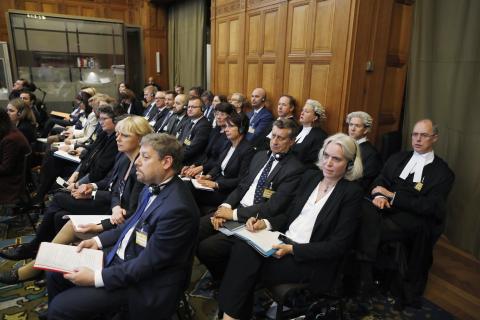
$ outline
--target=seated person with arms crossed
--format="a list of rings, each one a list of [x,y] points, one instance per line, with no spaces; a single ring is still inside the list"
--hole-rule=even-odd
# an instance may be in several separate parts
[[[78,246],[78,251],[84,248],[97,249],[112,247],[104,259],[104,268],[99,272],[83,267],[70,274],[48,273],[47,277],[49,300],[48,316],[49,320],[62,319],[86,319],[98,314],[118,311],[122,307],[128,305],[129,319],[170,319],[176,309],[187,279],[190,274],[192,254],[198,230],[199,213],[194,200],[188,188],[177,176],[182,164],[182,148],[176,139],[166,134],[149,134],[142,139],[139,159],[135,162],[137,169],[137,179],[149,187],[145,187],[141,194],[137,211],[120,227],[104,232],[97,237],[83,241]]]
[[[372,183],[371,195],[372,201],[362,201],[362,219],[359,231],[358,252],[358,257],[361,263],[361,289],[365,294],[373,288],[373,280],[372,271],[380,244],[393,241],[407,241],[411,244],[410,257],[407,262],[406,287],[406,303],[416,303],[423,293],[428,275],[428,270],[431,266],[433,245],[443,231],[445,219],[445,203],[454,181],[454,174],[443,159],[434,154],[433,147],[438,138],[438,129],[430,119],[424,119],[416,123],[411,134],[413,151],[404,151],[391,156],[384,166],[380,174]]]
[[[265,258],[242,240],[236,239],[232,248],[226,271],[220,287],[219,296],[219,309],[225,312],[223,319],[250,319],[253,308],[253,294],[258,280],[267,285],[274,285],[288,283],[307,283],[312,292],[325,292],[330,288],[334,281],[338,266],[346,253],[353,244],[359,219],[358,208],[364,193],[359,186],[351,181],[359,178],[362,173],[361,156],[355,141],[343,133],[339,133],[327,138],[319,155],[318,163],[321,170],[310,170],[304,173],[295,197],[288,210],[274,217],[259,219],[252,217],[247,222],[247,229],[252,232],[265,229],[283,232],[292,241],[291,245],[285,243],[272,246],[277,250],[274,257]]]
[[[261,151],[256,153],[251,162],[247,176],[242,179],[239,184],[219,207],[213,216],[205,216],[201,219],[199,235],[199,243],[197,256],[202,263],[208,268],[216,282],[221,279],[229,256],[233,239],[217,231],[226,221],[231,220],[245,222],[251,217],[269,218],[282,212],[292,200],[299,181],[304,169],[302,165],[289,150],[294,143],[296,125],[291,119],[275,120],[270,141],[270,151]]]
[[[373,119],[368,113],[361,111],[357,111],[348,114],[346,120],[348,127],[348,132],[349,136],[356,140],[356,141],[359,146],[362,153],[363,177],[358,181],[367,192],[373,180],[378,176],[382,167],[382,162],[379,154],[374,146],[368,141],[367,136],[371,130],[373,123]]]

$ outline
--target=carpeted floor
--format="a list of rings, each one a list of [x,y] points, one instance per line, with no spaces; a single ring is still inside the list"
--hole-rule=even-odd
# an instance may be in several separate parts
[[[0,283],[0,320],[32,320],[37,319],[38,312],[45,309],[47,298],[45,288],[36,287],[32,281],[21,284],[7,286]],[[401,312],[394,309],[394,300],[381,296],[374,299],[371,307],[365,316],[359,316],[355,311],[359,310],[357,302],[353,299],[346,300],[346,309],[344,313],[344,319],[350,320],[399,319],[423,319],[448,320],[453,318],[449,313],[425,299],[421,309],[415,309],[407,308]],[[194,311],[194,319],[203,320],[215,319],[217,315],[217,305],[210,292],[205,292],[199,289],[202,283],[208,280],[209,275],[205,270],[204,266],[195,261],[190,289],[189,302]],[[5,224],[0,223],[0,240],[0,247],[18,243],[28,242],[31,236],[20,236],[21,233],[25,234],[29,230],[21,232],[17,229],[7,230]],[[5,271],[13,267],[20,267],[25,261],[14,262],[0,259],[0,271]],[[269,305],[269,297],[260,292],[257,298],[257,305]],[[265,319],[265,310],[261,310],[257,307],[256,319]],[[328,319],[331,317],[327,316],[320,319]]]

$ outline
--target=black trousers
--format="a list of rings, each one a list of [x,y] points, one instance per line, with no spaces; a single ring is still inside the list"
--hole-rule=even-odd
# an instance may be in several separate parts
[[[31,243],[35,248],[38,248],[41,242],[47,241],[48,242],[52,241],[55,236],[58,232],[68,220],[63,219],[63,215],[74,214],[78,215],[97,214],[108,214],[110,212],[110,196],[105,195],[96,197],[96,200],[78,200],[72,197],[69,193],[63,192],[57,192],[54,196],[52,202],[46,209],[44,213],[43,219],[37,230],[37,234]],[[106,191],[102,191],[102,195],[106,193],[109,195],[110,193]]]
[[[432,224],[427,218],[415,215],[411,213],[393,209],[385,210],[381,210],[376,207],[369,201],[362,202],[362,219],[359,234],[357,251],[359,260],[373,265],[377,258],[377,253],[380,246],[386,242],[401,241],[406,244],[409,249],[407,261],[407,273],[405,277],[405,284],[413,288],[408,295],[415,296],[423,294],[425,287],[429,269],[433,261],[432,254],[434,242],[432,232]],[[365,278],[366,274],[363,272],[364,281],[370,283],[371,279]]]
[[[220,287],[219,296],[219,308],[230,316],[239,319],[250,319],[252,311],[254,291],[257,283],[261,283],[266,286],[270,286],[287,283],[308,283],[313,279],[317,273],[327,277],[334,277],[330,275],[331,269],[331,264],[327,262],[324,269],[324,264],[317,262],[296,262],[293,255],[286,255],[279,259],[274,257],[266,258],[262,256],[242,240],[234,239],[230,257],[226,271]]]
[[[43,198],[53,186],[57,177],[69,177],[75,170],[79,165],[70,161],[55,157],[53,154],[53,151],[47,151],[41,168],[39,185],[37,188],[37,197],[43,199]]]
[[[104,288],[86,287],[77,286],[63,278],[63,273],[47,272],[47,287],[49,304],[48,309],[48,320],[70,320],[77,319],[79,320],[90,319],[96,315],[114,313],[121,310],[121,308],[128,305],[128,289],[124,288],[108,291]]]
[[[219,282],[222,278],[226,268],[230,254],[231,248],[235,240],[233,236],[229,237],[214,229],[210,221],[211,215],[201,217],[200,222],[197,252],[197,258],[205,265],[212,275],[215,280]]]

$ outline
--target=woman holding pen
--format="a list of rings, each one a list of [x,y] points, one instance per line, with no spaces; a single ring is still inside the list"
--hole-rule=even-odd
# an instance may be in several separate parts
[[[272,246],[277,250],[274,257],[264,258],[245,242],[238,240],[233,246],[227,267],[219,291],[219,307],[224,313],[223,319],[249,319],[252,312],[253,298],[256,283],[260,280],[268,286],[286,283],[307,283],[314,292],[324,292],[331,286],[339,264],[346,252],[351,248],[359,218],[359,209],[363,192],[353,181],[362,176],[361,155],[354,140],[341,132],[327,138],[319,154],[318,165],[322,171],[307,171],[303,176],[295,197],[287,212],[268,219],[250,218],[247,222],[247,229],[253,232],[264,229],[284,232],[287,240],[282,244]]]

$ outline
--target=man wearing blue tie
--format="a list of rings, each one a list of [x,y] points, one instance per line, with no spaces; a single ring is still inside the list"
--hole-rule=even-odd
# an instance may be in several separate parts
[[[83,267],[70,274],[48,273],[49,310],[48,319],[85,319],[97,314],[111,314],[128,306],[129,319],[170,319],[177,307],[178,302],[189,279],[194,244],[198,233],[199,211],[189,190],[176,175],[182,165],[182,148],[175,138],[166,134],[149,134],[142,139],[140,155],[135,163],[137,179],[146,185],[140,196],[139,205],[136,212],[121,226],[101,234],[97,237],[83,241],[78,246],[79,251],[84,248],[99,249],[111,247],[104,259],[104,269],[96,271]]]

